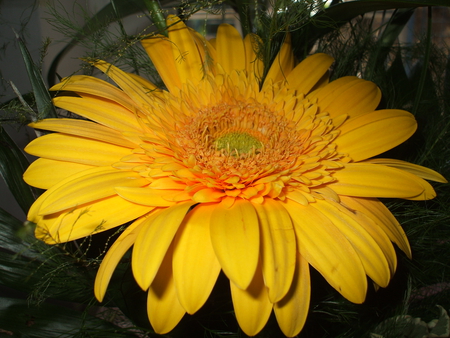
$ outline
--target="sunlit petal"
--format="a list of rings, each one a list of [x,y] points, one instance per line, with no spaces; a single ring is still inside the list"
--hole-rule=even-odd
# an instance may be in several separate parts
[[[379,154],[391,149],[407,140],[416,130],[417,124],[414,118],[410,113],[399,110],[379,110],[347,120],[341,127],[341,133],[335,141],[339,152],[348,153],[354,161],[360,161]]]
[[[172,330],[177,325],[184,315],[185,311],[178,300],[173,278],[172,265],[172,250],[168,250],[155,277],[153,282],[148,291],[147,306],[147,311],[150,323],[157,334],[164,334]]]
[[[49,159],[72,162],[94,166],[107,166],[119,161],[123,157],[131,153],[129,148],[112,145],[113,144],[62,134],[49,134],[38,138],[29,143],[25,149],[25,151],[32,155]]]
[[[399,169],[404,170],[410,173],[427,180],[444,183],[448,182],[442,175],[435,171],[431,169],[418,165],[403,161],[394,159],[376,158],[364,161],[365,163],[369,163],[380,164]]]
[[[251,203],[243,200],[236,200],[234,204],[229,209],[225,208],[219,204],[215,207],[211,217],[211,240],[215,252],[223,270],[229,279],[240,288],[244,290],[249,286],[255,273],[258,262],[260,245],[259,240],[259,224],[256,212]]]
[[[408,198],[412,198],[416,196],[420,196],[425,190],[425,184],[429,184],[422,179],[414,175],[395,168],[368,163],[357,163],[355,164],[347,164],[344,169],[338,171],[333,175],[337,181],[331,186],[334,191],[341,195],[361,197]],[[434,197],[431,192],[429,198]]]
[[[168,208],[152,215],[145,221],[142,229],[138,235],[133,249],[132,260],[132,265],[133,273],[137,283],[143,290],[147,290],[152,283],[155,277],[163,259],[173,239],[188,211],[195,202],[186,202]]]
[[[256,272],[250,285],[244,290],[238,287],[232,282],[230,283],[233,305],[237,320],[242,330],[249,336],[253,336],[260,332],[269,318],[273,305],[268,298],[267,290],[265,287],[260,266],[256,271]]]
[[[323,53],[317,53],[306,58],[292,70],[286,78],[288,85],[290,89],[296,90],[300,93],[307,94],[316,84],[320,80],[330,67],[334,60],[331,56]]]
[[[224,24],[219,26],[217,34],[216,42],[217,56],[217,63],[220,64],[226,73],[230,73],[234,70],[243,70],[246,68],[245,63],[246,62],[244,50],[244,45],[243,40],[238,31],[232,26],[228,24]]]
[[[317,200],[316,203],[312,203],[311,206],[317,209],[331,221],[348,240],[355,249],[360,258],[367,275],[379,286],[386,287],[389,282],[391,277],[388,262],[383,252],[376,242],[371,236],[350,214],[345,208],[340,207],[338,203],[322,200]]]
[[[216,205],[199,205],[192,209],[184,219],[176,236],[174,242],[173,265],[173,272],[178,298],[180,303],[187,313],[193,314],[203,306],[210,294],[221,269],[221,267],[216,257],[210,238],[210,225],[212,213]]]
[[[140,230],[145,217],[142,217],[137,220],[128,226],[116,240],[113,245],[109,248],[107,253],[103,259],[98,271],[95,279],[94,290],[95,295],[98,301],[102,302],[106,292],[109,283],[112,277],[114,271],[121,259],[134,243]]]
[[[303,206],[295,202],[287,200],[282,204],[289,213],[293,222],[297,240],[297,244],[301,255],[338,291],[346,298],[355,303],[362,303],[365,299],[367,287],[367,282],[365,272],[359,256],[349,241],[327,217],[316,209],[310,206]]]
[[[311,289],[309,267],[307,260],[297,252],[296,266],[294,277],[289,291],[285,297],[280,301],[274,304],[274,312],[278,323],[283,333],[288,337],[294,337],[300,332],[303,327],[307,317],[310,303],[310,293]]]
[[[70,162],[59,161],[42,158],[39,158],[31,164],[25,172],[23,178],[28,184],[42,189],[48,189],[63,180],[71,176],[86,170],[94,168],[92,167],[94,166]]]
[[[294,274],[296,257],[296,246],[295,235],[290,217],[281,204],[270,199],[266,199],[262,205],[254,204],[255,209],[258,215],[260,227],[261,245],[261,262],[265,285],[268,289],[268,295],[271,302],[275,303],[285,296],[291,286],[291,282]]]

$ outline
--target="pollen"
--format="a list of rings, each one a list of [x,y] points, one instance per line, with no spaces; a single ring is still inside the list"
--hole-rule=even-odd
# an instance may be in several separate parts
[[[239,154],[247,154],[251,152],[257,153],[263,146],[262,142],[257,138],[247,133],[230,132],[216,139],[214,143],[218,150],[225,150],[229,154],[233,156],[239,156]]]

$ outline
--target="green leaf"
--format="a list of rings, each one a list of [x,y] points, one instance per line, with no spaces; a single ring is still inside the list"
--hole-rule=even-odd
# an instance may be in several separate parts
[[[0,298],[0,323],[1,333],[5,334],[9,337],[34,338],[40,338],[44,337],[48,338],[99,337],[137,337],[131,330],[120,328],[106,321],[83,312],[77,311],[66,307],[62,305],[42,304],[38,307],[29,305],[27,301],[23,299],[9,298]]]
[[[24,212],[27,213],[30,207],[35,200],[37,192],[23,181],[23,174],[29,165],[29,163],[25,156],[8,135],[4,129],[0,127],[0,174],[5,181],[9,189]]]
[[[48,117],[52,118],[56,117],[56,112],[54,107],[51,101],[51,98],[43,79],[39,69],[35,64],[32,59],[24,43],[18,34],[14,32],[20,48],[25,64],[35,97],[38,113],[37,119],[43,119]]]

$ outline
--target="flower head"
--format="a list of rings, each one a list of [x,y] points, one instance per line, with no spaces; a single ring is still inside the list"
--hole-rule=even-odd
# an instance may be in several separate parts
[[[36,139],[27,146],[26,151],[40,158],[31,165],[23,177],[29,184],[47,190],[32,206],[27,218],[37,224],[36,236],[50,244],[65,242],[88,236],[132,221],[108,251],[101,264],[95,282],[95,296],[102,301],[113,272],[124,254],[132,247],[132,271],[139,286],[148,292],[148,315],[153,328],[161,334],[170,331],[186,313],[193,314],[206,302],[221,269],[229,279],[235,312],[241,328],[249,335],[257,334],[264,326],[273,310],[283,333],[294,337],[302,329],[308,312],[310,292],[309,266],[314,267],[335,289],[352,302],[363,303],[367,289],[367,275],[377,286],[386,287],[396,268],[396,256],[392,241],[409,256],[411,252],[405,234],[391,213],[377,198],[394,197],[417,200],[434,198],[434,190],[424,179],[446,182],[443,177],[430,169],[397,160],[373,158],[405,141],[416,131],[416,121],[410,113],[400,110],[377,110],[381,95],[375,84],[355,77],[345,77],[329,83],[328,70],[334,59],[324,54],[315,54],[296,65],[288,36],[262,82],[263,64],[254,51],[259,38],[251,34],[242,39],[233,26],[221,25],[215,40],[209,41],[189,29],[175,16],[168,17],[169,37],[155,36],[141,41],[167,88],[163,90],[141,77],[127,73],[103,61],[94,62],[117,86],[93,77],[76,75],[65,79],[51,90],[75,92],[76,96],[62,94],[54,99],[54,104],[90,120],[50,119],[32,123],[33,127],[57,132]]]

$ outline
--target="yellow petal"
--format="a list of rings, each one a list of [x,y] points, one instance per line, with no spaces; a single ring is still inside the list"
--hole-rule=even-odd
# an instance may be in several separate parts
[[[175,203],[164,198],[165,196],[173,194],[174,190],[158,190],[147,187],[141,187],[137,188],[131,187],[117,187],[115,190],[117,194],[123,198],[135,203],[149,206],[160,207],[166,207],[174,205]]]
[[[106,292],[109,283],[112,277],[113,273],[123,256],[134,243],[140,230],[145,217],[141,217],[126,228],[108,250],[100,265],[95,279],[94,290],[95,295],[98,301],[102,302]]]
[[[257,35],[253,34],[247,34],[244,40],[245,57],[246,63],[245,69],[247,70],[247,74],[254,74],[257,79],[261,79],[263,75],[264,68],[264,64],[261,57],[258,55],[260,51],[261,39]]]
[[[226,74],[230,74],[234,70],[243,70],[246,68],[246,64],[244,44],[243,40],[238,31],[232,26],[228,24],[221,24],[218,29],[217,34],[216,40],[217,58],[217,63],[221,65]]]
[[[155,84],[154,84],[148,80],[134,73],[131,73],[127,72],[128,76],[130,77],[138,84],[147,92],[148,95],[153,94],[153,95],[161,93],[161,91],[157,88]]]
[[[97,68],[103,72],[115,82],[134,102],[134,107],[147,114],[150,109],[153,115],[154,114],[160,118],[165,119],[165,117],[159,109],[151,109],[155,103],[155,99],[157,95],[152,95],[152,92],[149,92],[148,88],[142,86],[142,81],[136,81],[135,77],[104,61],[97,61],[92,63]],[[91,97],[88,101],[92,101]],[[87,102],[86,98],[83,99]],[[134,110],[133,113],[137,113]]]
[[[411,258],[411,249],[406,235],[398,222],[389,210],[383,203],[376,199],[368,198],[363,198],[347,197],[341,196],[344,204],[351,209],[358,211],[366,215],[376,223],[387,235],[392,242],[396,243],[401,250],[404,251],[407,256]]]
[[[53,99],[54,105],[58,107],[72,112],[116,130],[121,131],[140,131],[141,127],[138,122],[136,116],[133,112],[114,102],[96,97],[82,97],[60,96]]]
[[[334,61],[332,57],[326,54],[322,53],[317,53],[306,58],[292,70],[286,78],[290,90],[295,90],[299,93],[308,94],[310,91],[316,84],[326,73]]]
[[[165,85],[170,92],[175,92],[177,88],[181,88],[181,81],[177,71],[175,60],[173,57],[172,48],[172,42],[168,38],[158,34],[157,36],[142,40],[141,43],[154,65]]]
[[[130,148],[122,147],[108,143],[93,140],[69,135],[55,133],[43,136],[36,139],[29,143],[25,149],[26,152],[34,156],[63,161],[79,163],[94,166],[110,166],[112,163],[119,162],[121,158],[131,153]]]
[[[210,42],[208,41],[200,34],[197,32],[193,31],[191,32],[197,46],[197,49],[201,57],[205,72],[211,71],[214,75],[216,70],[215,67],[215,62],[217,61],[217,57],[216,50]]]
[[[273,84],[274,83],[285,80],[294,67],[294,56],[292,51],[291,38],[290,34],[287,34],[278,54],[275,58],[266,76],[264,84],[269,83],[271,79]]]
[[[160,268],[148,292],[147,305],[147,313],[151,324],[156,333],[160,334],[164,334],[172,330],[177,325],[186,312],[178,301],[172,271],[172,250],[169,250],[165,256]]]
[[[355,249],[360,258],[367,275],[378,285],[384,287],[388,285],[391,276],[388,262],[383,252],[376,242],[364,228],[354,219],[350,216],[350,212],[344,208],[340,207],[339,204],[330,201],[322,200],[317,200],[316,203],[311,203],[311,207],[315,208],[331,221],[348,240]]]
[[[258,215],[261,237],[261,257],[262,271],[269,298],[272,303],[277,302],[284,297],[290,288],[295,269],[296,251],[296,246],[295,235],[289,215],[280,203],[267,197],[262,205],[254,204],[255,209]]]
[[[216,189],[208,188],[200,190],[193,195],[193,200],[199,203],[204,203],[215,202],[220,201],[221,197],[225,196],[225,193]]]
[[[254,207],[250,202],[240,199],[236,199],[233,205],[229,209],[219,203],[213,212],[211,220],[211,238],[214,250],[224,272],[230,280],[242,289],[246,289],[250,284],[255,273],[259,257],[259,246],[260,240],[258,219]]]
[[[340,128],[341,134],[333,141],[338,147],[338,152],[349,154],[353,161],[360,161],[382,153],[393,148],[402,143],[412,136],[418,126],[413,116],[408,112],[400,110],[379,110],[347,120]]]
[[[332,183],[330,186],[335,192],[341,195],[360,197],[395,198],[413,198],[426,193],[428,198],[433,198],[435,194],[430,185],[431,190],[428,189],[429,184],[421,178],[407,172],[398,169],[385,166],[367,163],[346,164],[344,168],[335,172],[333,176],[337,181]]]
[[[231,281],[230,283],[232,299],[236,317],[240,327],[246,335],[253,336],[260,332],[267,322],[272,310],[272,303],[269,301],[267,291],[265,287],[260,267],[259,266],[251,283],[246,290],[242,290]]]
[[[338,96],[334,96],[332,102],[328,96],[326,101],[320,104],[321,109],[329,113],[332,118],[340,115],[345,114],[351,117],[359,116],[361,114],[372,111],[376,109],[381,99],[381,92],[374,82],[360,80],[360,79],[347,86],[344,91]]]
[[[25,172],[23,178],[26,183],[32,186],[43,189],[48,189],[50,188],[59,182],[77,173],[93,168],[93,166],[69,162],[52,160],[43,158],[39,158],[30,165]]]
[[[52,119],[46,119],[34,123],[30,123],[29,126],[38,129],[49,130],[92,139],[125,147],[132,148],[136,148],[138,145],[129,141],[119,132],[115,130],[93,122],[82,120],[59,118]]]
[[[210,223],[211,215],[215,205],[200,204],[188,213],[180,227],[174,240],[173,267],[173,272],[178,298],[181,304],[188,314],[192,314],[201,308],[208,298],[213,288],[221,269],[220,265],[216,257],[211,243],[210,230]]]
[[[132,258],[132,266],[133,274],[137,283],[143,290],[147,290],[154,279],[164,257],[179,227],[186,215],[189,209],[195,202],[185,202],[165,209],[152,215],[145,221],[144,225],[137,238],[133,249]]]
[[[274,304],[274,312],[278,323],[283,333],[288,337],[294,337],[301,331],[305,323],[309,311],[310,295],[311,289],[309,267],[307,260],[297,253],[296,266],[293,282],[287,295],[280,301]]]
[[[355,219],[370,235],[376,242],[377,244],[383,252],[389,264],[389,268],[392,276],[396,270],[397,262],[397,257],[392,243],[386,233],[382,229],[370,216],[363,213],[348,206],[348,200],[353,200],[353,197],[341,196],[342,203],[338,204],[333,203],[333,205],[337,206],[341,212],[345,213],[349,216]]]
[[[375,158],[364,161],[367,163],[380,164],[399,169],[404,170],[415,175],[424,179],[438,182],[443,183],[449,183],[442,175],[435,171],[426,167],[399,160],[393,159]]]
[[[189,29],[178,17],[171,15],[167,16],[167,23],[169,34],[169,38],[172,43],[172,51],[175,64],[180,80],[182,84],[191,81],[196,86],[204,76],[204,66],[193,36]]]
[[[378,105],[381,98],[381,93],[377,86],[372,82],[363,80],[356,77],[348,76],[337,79],[308,96],[309,99],[313,101],[317,99],[320,108],[322,112],[328,112],[331,118],[346,114],[351,117],[357,116],[361,114],[375,110]]]
[[[91,76],[81,75],[72,75],[72,76],[62,79],[60,83],[49,89],[52,91],[72,91],[82,96],[85,94],[89,94],[89,96],[97,96],[99,100],[101,98],[118,103],[132,112],[134,109],[134,102],[123,91],[111,84],[103,80]]]
[[[287,210],[291,217],[296,235],[297,243],[300,253],[327,281],[334,288],[350,301],[356,303],[362,303],[365,299],[367,288],[367,281],[365,271],[358,255],[349,242],[330,220],[324,215],[316,209],[309,206],[303,206],[295,202],[286,199],[283,205]]]
[[[46,192],[47,197],[41,206],[40,215],[51,214],[104,198],[116,195],[114,188],[117,186],[125,186],[138,187],[148,184],[148,181],[135,172],[127,171],[120,171],[113,168],[108,168],[102,167],[95,170],[91,170],[84,175],[70,180],[65,184],[51,189]]]
[[[90,204],[82,205],[67,211],[46,216],[29,217],[29,220],[35,222],[41,228],[35,236],[49,244],[62,243],[89,236],[95,233],[105,231],[124,224],[137,218],[151,211],[154,208],[133,204],[117,196],[106,198]],[[111,214],[111,210],[114,210],[114,215]]]

